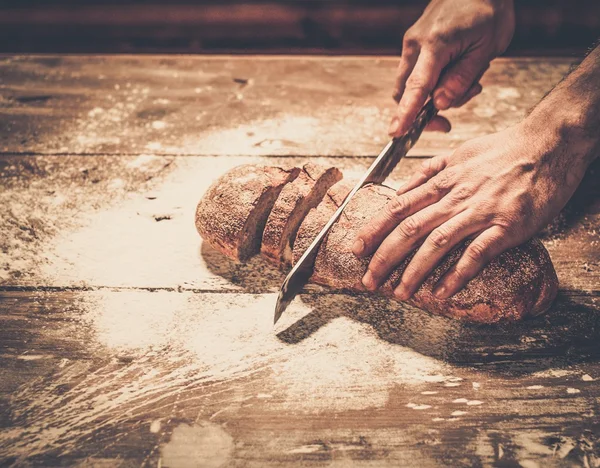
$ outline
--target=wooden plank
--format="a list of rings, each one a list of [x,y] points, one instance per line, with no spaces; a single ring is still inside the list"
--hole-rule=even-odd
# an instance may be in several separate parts
[[[228,169],[243,163],[304,164],[306,158],[204,157],[141,156],[0,156],[0,179],[7,190],[0,192],[0,284],[7,286],[157,288],[275,292],[283,280],[282,274],[258,258],[245,265],[235,264],[201,242],[193,223],[196,204],[209,184]],[[599,162],[590,172],[572,202],[544,236],[564,289],[591,292],[600,290],[600,188],[596,182]],[[370,158],[311,158],[325,164],[334,164],[342,169],[347,177],[358,176],[370,162]],[[421,160],[405,159],[388,181],[393,187],[415,171]]]
[[[309,316],[276,335],[271,325],[274,294],[113,291],[0,292],[0,460],[26,465],[71,465],[75,464],[193,466],[320,466],[324,463],[355,464],[362,466],[475,466],[531,464],[597,463],[599,455],[596,440],[600,369],[598,362],[598,298],[562,294],[555,309],[543,318],[505,327],[467,325],[381,300],[331,294],[307,295],[289,312]],[[288,326],[295,317],[286,315]]]
[[[98,286],[162,288],[271,290],[282,281],[281,273],[258,260],[246,265],[235,264],[202,244],[194,226],[194,212],[200,197],[212,181],[230,168],[243,163],[304,164],[307,158],[198,157],[139,156],[36,156],[0,156],[0,178],[8,190],[0,192],[0,227],[3,259],[0,263],[0,283],[5,285],[69,287],[94,287]],[[366,158],[323,158],[318,160],[325,164],[334,164],[346,172],[347,177],[357,176],[365,170],[370,160]],[[396,182],[412,173],[421,161],[412,159],[405,161],[391,180]]]
[[[264,155],[311,155],[336,156],[376,155],[387,140],[386,130],[393,110],[391,91],[397,60],[392,58],[366,58],[262,57],[150,57],[118,56],[72,57],[64,56],[24,57],[14,56],[0,59],[0,126],[6,130],[0,134],[0,151],[16,153],[125,154]],[[483,80],[484,93],[464,108],[447,112],[447,116],[454,122],[454,129],[449,135],[429,134],[424,136],[412,154],[435,154],[449,151],[468,139],[498,130],[515,123],[567,72],[571,60],[500,59],[494,62]]]

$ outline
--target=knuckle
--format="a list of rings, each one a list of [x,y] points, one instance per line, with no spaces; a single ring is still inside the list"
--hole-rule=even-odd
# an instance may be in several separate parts
[[[479,264],[485,261],[487,254],[487,247],[480,243],[476,242],[472,242],[467,249],[466,253],[470,261],[476,264]]]
[[[420,170],[424,175],[428,176],[436,172],[436,163],[435,158],[425,160],[421,165]]]
[[[431,179],[430,183],[430,187],[432,191],[437,193],[444,192],[451,186],[451,179],[448,171],[443,171],[438,174],[433,178]]]
[[[435,25],[431,30],[428,38],[428,42],[432,44],[443,45],[447,45],[453,42],[454,34],[446,28],[440,27]]]
[[[427,78],[422,76],[415,76],[413,73],[409,78],[406,83],[406,88],[413,92],[428,93],[432,90],[433,86]]]
[[[472,75],[466,70],[458,70],[448,79],[447,86],[447,92],[455,95],[452,97],[458,97],[458,94],[463,94],[472,86],[473,82]]]
[[[401,282],[407,290],[412,290],[416,283],[416,278],[419,273],[418,269],[410,265],[405,269],[402,277]]]
[[[422,223],[413,216],[406,219],[399,226],[400,230],[405,237],[410,238],[416,236],[420,233],[422,229]]]
[[[446,247],[449,243],[452,236],[446,229],[442,228],[437,228],[439,229],[434,230],[430,235],[429,241],[435,250],[440,250]]]
[[[464,268],[457,265],[453,270],[452,273],[453,278],[459,283],[463,283],[468,281],[470,279],[469,278],[465,269]]]
[[[420,46],[421,42],[419,36],[413,29],[409,29],[405,34],[403,39],[402,48],[403,46],[402,54],[404,55],[414,53]]]
[[[400,196],[396,196],[389,200],[385,206],[388,216],[393,219],[397,219],[402,217],[404,213],[408,210],[409,204],[406,197]]]
[[[463,185],[461,186],[455,187],[452,192],[452,197],[453,201],[458,202],[462,202],[468,200],[473,194],[472,188],[467,186]]]
[[[369,269],[373,275],[373,276],[378,277],[381,270],[385,269],[387,262],[387,256],[378,249],[373,255],[370,262]]]
[[[493,215],[493,220],[496,225],[502,228],[505,232],[510,232],[514,230],[518,224],[517,222],[518,216],[511,212],[500,212],[502,213],[497,213]]]

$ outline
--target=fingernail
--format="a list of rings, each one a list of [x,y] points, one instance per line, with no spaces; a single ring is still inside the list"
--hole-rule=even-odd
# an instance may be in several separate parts
[[[397,299],[401,301],[406,301],[410,296],[409,292],[404,283],[400,283],[400,285],[395,289],[394,294],[396,298]]]
[[[361,256],[364,251],[365,247],[365,244],[363,240],[359,238],[354,243],[352,249],[353,253],[357,256]]]
[[[440,110],[444,110],[449,108],[452,102],[452,99],[448,96],[444,90],[442,90],[436,94],[434,98],[434,103],[437,109]]]
[[[388,135],[392,136],[396,135],[399,130],[400,126],[400,122],[398,118],[399,117],[394,117],[392,120],[388,130]]]
[[[448,293],[448,289],[445,284],[441,284],[436,287],[433,292],[434,296],[438,298],[439,299],[446,299],[449,297]]]
[[[373,277],[370,271],[367,271],[362,280],[363,285],[369,290],[374,290],[376,289],[376,285]]]

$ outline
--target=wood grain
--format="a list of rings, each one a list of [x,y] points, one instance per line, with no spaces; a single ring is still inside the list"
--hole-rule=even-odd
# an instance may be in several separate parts
[[[503,326],[476,326],[433,316],[413,308],[374,298],[309,287],[273,331],[272,313],[282,274],[257,258],[245,265],[234,264],[201,243],[192,223],[194,206],[209,183],[232,166],[249,162],[299,164],[310,160],[339,166],[348,176],[364,170],[381,145],[385,130],[386,76],[393,72],[394,61],[376,59],[92,57],[6,57],[1,64],[0,194],[0,458],[3,465],[210,466],[597,466],[600,462],[598,434],[600,307],[600,188],[597,183],[599,165],[595,163],[569,205],[541,236],[556,266],[562,288],[551,312],[534,320]],[[567,68],[567,61],[498,61],[486,78],[487,94],[462,111],[453,111],[455,130],[451,135],[427,135],[414,157],[448,151],[462,140],[515,123]],[[396,170],[390,182],[396,186],[414,171],[422,160],[408,157]],[[243,87],[232,78],[255,80]],[[352,93],[352,104],[341,100]]]
[[[5,460],[48,465],[84,463],[97,457],[112,463],[156,465],[160,457],[164,466],[218,466],[215,459],[229,466],[280,466],[342,461],[373,466],[411,466],[415,460],[424,465],[517,463],[529,460],[557,463],[568,460],[597,462],[599,454],[595,440],[598,388],[599,369],[597,298],[563,295],[545,318],[505,328],[466,325],[384,301],[328,294],[306,296],[293,312],[309,315],[277,335],[271,329],[274,294],[264,295],[101,290],[64,292],[3,292],[0,297],[0,321],[2,333],[3,425],[0,454]]]
[[[275,292],[282,282],[282,274],[258,258],[244,265],[233,263],[200,241],[193,222],[195,209],[200,197],[215,178],[234,166],[254,162],[302,166],[306,158],[134,156],[0,156],[0,176],[8,190],[0,192],[0,246],[6,258],[0,264],[0,285],[37,287],[133,287],[208,290],[241,290],[257,292]],[[556,266],[562,288],[577,291],[597,291],[600,278],[599,226],[600,222],[600,189],[597,182],[597,163],[590,171],[573,200],[542,236]],[[359,176],[368,166],[370,158],[310,158],[317,163],[336,165],[350,178]],[[419,167],[421,159],[404,159],[387,183],[397,187]]]
[[[305,58],[265,57],[250,59],[190,57],[17,57],[0,59],[2,102],[0,109],[0,127],[8,129],[0,135],[0,150],[13,153],[132,154],[140,153],[210,155],[374,156],[387,141],[387,128],[393,109],[391,84],[398,60],[390,58]],[[484,94],[463,108],[449,111],[446,116],[454,123],[454,131],[447,135],[431,133],[424,136],[411,154],[430,155],[454,148],[468,139],[502,129],[519,121],[568,70],[571,59],[543,60],[515,59],[495,61],[483,80]]]

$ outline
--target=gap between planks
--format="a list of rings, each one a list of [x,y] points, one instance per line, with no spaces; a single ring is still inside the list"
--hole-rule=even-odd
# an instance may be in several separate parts
[[[378,155],[331,155],[309,154],[237,154],[233,153],[219,154],[178,153],[162,153],[152,152],[151,155],[159,157],[196,157],[205,158],[224,157],[239,158],[243,157],[264,158],[324,158],[341,159],[346,158],[363,159],[374,158]],[[116,153],[89,153],[67,152],[4,152],[0,151],[0,157],[52,157],[61,156],[68,157],[72,156],[77,157],[136,157],[145,152],[128,153],[130,152]],[[406,155],[404,158],[409,159],[428,159],[433,157],[440,152],[433,154]]]
[[[127,291],[166,292],[189,293],[222,294],[248,294],[252,295],[261,294],[277,294],[273,291],[260,291],[236,289],[211,289],[179,287],[153,287],[131,286],[22,286],[0,285],[0,293],[5,292],[21,292],[25,293],[32,292],[77,292],[110,291],[116,292]],[[314,296],[341,295],[348,295],[354,297],[379,297],[368,293],[360,293],[354,292],[351,294],[345,292],[333,290],[329,291],[316,291],[308,289],[304,289],[299,293]],[[560,289],[559,292],[564,295],[570,297],[600,297],[600,290],[583,291],[575,289]]]

